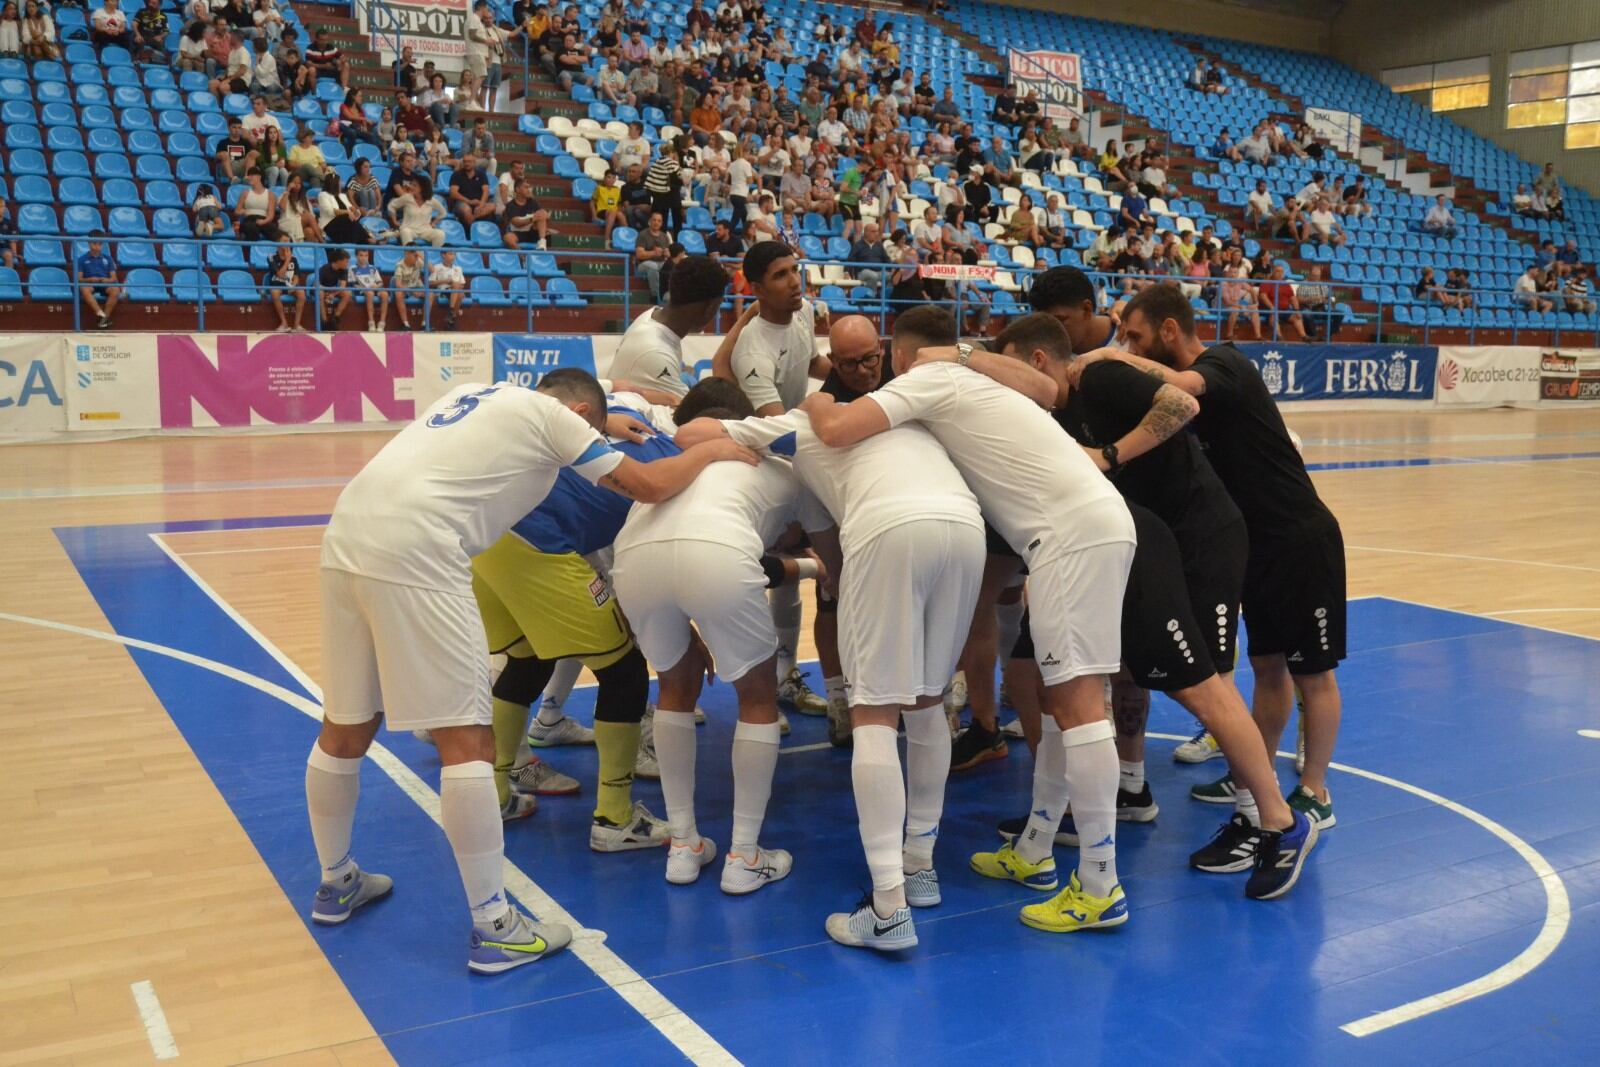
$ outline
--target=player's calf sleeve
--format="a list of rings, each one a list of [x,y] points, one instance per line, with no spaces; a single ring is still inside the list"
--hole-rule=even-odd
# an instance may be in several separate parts
[[[909,709],[903,712],[907,741],[907,769],[905,839],[903,861],[908,872],[931,868],[951,761],[951,738],[942,704],[920,709]]]
[[[1116,797],[1119,781],[1119,769],[1112,725],[1102,720],[1065,730],[1061,736],[1066,774],[1072,802],[1073,815],[1080,841],[1079,856],[1079,877],[1085,891],[1095,896],[1106,896],[1117,883],[1115,855]]]
[[[562,708],[570,695],[583,668],[583,664],[579,658],[567,658],[558,662],[551,679],[544,689],[544,694],[539,713],[541,722],[551,726],[556,725],[564,715]],[[549,717],[545,715],[549,708]]]
[[[1052,716],[1046,713],[1041,721],[1041,740],[1035,755],[1032,797],[1032,804],[1027,825],[1014,844],[1016,851],[1030,862],[1037,862],[1052,854],[1054,838],[1069,801],[1065,768],[1064,752],[1061,742],[1062,732]]]
[[[325,882],[336,882],[346,874],[353,861],[350,855],[353,821],[359,794],[359,773],[361,758],[348,759],[331,756],[315,743],[308,757],[305,784],[307,803],[313,837]]]
[[[694,804],[697,745],[696,727],[693,713],[658,707],[654,717],[654,739],[664,802],[674,839],[694,847],[699,843]]]
[[[772,620],[778,636],[777,663],[777,674],[780,682],[795,668],[802,613],[799,586],[791,584],[772,589],[768,594]]]
[[[759,724],[741,721],[736,726],[732,751],[732,766],[734,782],[733,822],[730,851],[753,857],[759,843],[759,835],[768,803],[777,762],[780,738],[780,728],[777,722]]]
[[[594,672],[598,683],[595,712],[596,723],[637,724],[642,720],[648,700],[649,683],[648,666],[638,647],[633,647],[617,661]]]
[[[444,767],[441,773],[440,803],[442,824],[455,856],[475,925],[488,927],[508,909],[503,883],[503,825],[494,798],[493,768],[486,762],[475,761]]]
[[[906,810],[906,791],[902,782],[896,732],[891,726],[865,725],[854,728],[851,773],[860,834],[875,892],[887,892],[903,884],[904,878],[900,853],[901,832]]]

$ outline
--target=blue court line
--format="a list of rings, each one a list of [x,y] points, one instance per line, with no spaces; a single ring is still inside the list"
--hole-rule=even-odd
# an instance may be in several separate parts
[[[1521,454],[1475,457],[1413,457],[1393,459],[1306,463],[1306,469],[1311,472],[1414,467],[1510,463],[1588,459],[1600,458],[1600,451],[1533,454]]]
[[[1215,1061],[1216,1049],[1194,1043],[1191,1019],[1225,1020],[1236,1057],[1264,1061],[1293,1039],[1305,1064],[1346,1063],[1358,1055],[1425,1064],[1482,1053],[1515,1034],[1524,1062],[1577,1062],[1600,1018],[1583,993],[1600,946],[1600,924],[1577,925],[1560,952],[1531,977],[1467,1008],[1430,1017],[1358,1043],[1336,1027],[1362,1015],[1486,972],[1524,947],[1541,905],[1518,859],[1461,821],[1374,783],[1337,779],[1341,817],[1294,897],[1278,906],[1244,902],[1236,881],[1192,874],[1184,859],[1215,825],[1217,811],[1182,800],[1181,788],[1213,776],[1214,768],[1173,768],[1152,744],[1151,775],[1163,803],[1162,828],[1124,826],[1119,849],[1137,920],[1117,936],[1055,939],[1024,930],[1011,913],[1032,894],[976,879],[963,869],[967,851],[993,847],[992,818],[1027,797],[1029,760],[1012,758],[951,779],[941,856],[946,905],[919,919],[924,946],[902,961],[842,950],[822,940],[821,916],[851,900],[862,879],[846,755],[827,750],[781,762],[765,837],[797,853],[797,877],[742,902],[723,899],[712,882],[677,892],[661,884],[659,853],[596,856],[583,848],[589,799],[548,798],[539,815],[508,832],[508,855],[560,901],[580,901],[615,949],[734,1054],[749,1062],[813,1063],[820,1042],[840,1064],[915,1057],[939,1065],[994,1053],[994,1022],[1014,1015],[1017,991],[1026,987],[1082,1023],[1071,1039],[1078,1060]],[[1545,847],[1559,870],[1595,870],[1573,884],[1575,912],[1600,913],[1600,795],[1594,747],[1569,744],[1573,727],[1593,724],[1588,695],[1600,682],[1595,645],[1508,623],[1378,599],[1352,604],[1352,659],[1342,671],[1348,718],[1339,756],[1359,766],[1393,769],[1480,809]],[[674,1062],[678,1054],[578,965],[560,958],[507,981],[471,982],[458,968],[464,933],[450,921],[462,904],[443,837],[383,773],[365,771],[358,843],[401,887],[368,922],[313,934],[399,1063],[478,1062]],[[161,656],[131,653],[298,911],[316,885],[300,783],[315,724],[302,714]],[[57,531],[115,632],[209,656],[299,691],[297,684],[149,541],[148,533],[306,524],[314,516]],[[721,685],[708,693],[699,795],[703,829],[725,844],[732,695]],[[406,736],[387,736],[392,751],[430,781],[437,773],[437,754]],[[592,750],[561,749],[547,755],[587,786],[595,772]],[[1189,733],[1187,716],[1158,699],[1150,729]],[[793,744],[822,739],[819,720],[796,718]],[[1507,745],[1506,721],[1514,714],[1524,745]],[[657,787],[641,783],[637,793],[659,811]],[[1273,991],[1293,990],[1293,1004],[1271,1009]],[[571,708],[581,715],[593,692],[579,690]]]

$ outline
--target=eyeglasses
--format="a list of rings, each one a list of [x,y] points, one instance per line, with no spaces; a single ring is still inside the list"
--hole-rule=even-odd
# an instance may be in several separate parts
[[[840,368],[852,371],[875,368],[881,361],[881,352],[875,352],[856,358],[836,358],[832,361]]]

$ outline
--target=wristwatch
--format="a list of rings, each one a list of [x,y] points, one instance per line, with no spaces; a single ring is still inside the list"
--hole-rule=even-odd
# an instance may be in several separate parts
[[[1107,474],[1115,473],[1121,466],[1118,456],[1118,447],[1114,444],[1109,444],[1102,447],[1101,452],[1107,463]]]
[[[970,344],[962,342],[956,345],[957,355],[955,362],[960,366],[968,366],[971,356],[974,351],[974,347]]]

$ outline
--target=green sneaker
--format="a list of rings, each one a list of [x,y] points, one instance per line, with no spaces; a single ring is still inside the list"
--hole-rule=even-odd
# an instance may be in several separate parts
[[[1236,789],[1231,775],[1226,775],[1212,783],[1193,786],[1190,791],[1191,799],[1207,803],[1232,805],[1235,801]]]
[[[1304,813],[1319,830],[1325,830],[1334,826],[1336,822],[1330,791],[1326,802],[1319,802],[1311,791],[1303,786],[1299,786],[1286,797],[1287,804],[1295,811]]]

